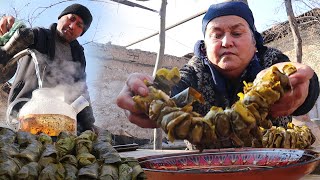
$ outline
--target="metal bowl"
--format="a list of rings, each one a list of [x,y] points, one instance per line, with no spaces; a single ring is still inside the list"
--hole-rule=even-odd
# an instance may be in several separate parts
[[[286,149],[264,148],[242,148],[240,149],[230,149],[210,150],[202,152],[191,152],[143,157],[138,159],[148,178],[154,180],[160,179],[171,180],[186,180],[199,178],[199,180],[216,179],[222,180],[235,178],[237,180],[248,180],[277,179],[296,180],[312,172],[316,168],[320,161],[320,156],[318,153],[311,150]]]

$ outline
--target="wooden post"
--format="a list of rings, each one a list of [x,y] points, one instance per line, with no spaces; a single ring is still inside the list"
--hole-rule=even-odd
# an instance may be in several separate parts
[[[165,42],[165,24],[166,10],[167,0],[162,0],[162,2],[160,12],[160,24],[159,39],[160,43],[159,48],[159,52],[158,52],[156,61],[153,73],[153,77],[155,77],[157,70],[162,66],[163,56],[164,58]],[[157,128],[155,129],[154,130],[154,150],[161,149],[162,149],[162,129],[158,128]]]

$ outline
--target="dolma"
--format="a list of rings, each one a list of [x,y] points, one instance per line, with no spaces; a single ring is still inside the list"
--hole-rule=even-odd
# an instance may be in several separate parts
[[[92,151],[93,145],[91,144],[93,144],[91,140],[79,139],[77,140],[76,141],[76,154],[89,153]]]
[[[13,131],[7,128],[1,127],[0,128],[0,147],[2,147],[8,144],[13,144],[15,142],[16,138],[16,133]]]
[[[77,136],[72,133],[64,131],[60,132],[60,133],[57,138],[57,140],[62,139],[68,137],[76,138]]]
[[[81,153],[83,154],[78,154],[77,157],[78,163],[80,167],[81,167],[85,166],[90,165],[96,162],[96,160],[95,156],[89,153]]]
[[[78,162],[76,157],[73,155],[67,155],[63,156],[63,157],[59,159],[59,162],[63,164],[68,164],[72,165],[76,167],[78,166]]]
[[[39,180],[60,180],[64,179],[65,175],[65,170],[62,164],[60,163],[56,164],[50,164],[44,168],[41,172],[39,176]]]
[[[80,134],[76,139],[76,154],[78,155],[84,153],[91,153],[92,149],[93,140],[94,142],[98,136],[93,132],[89,130],[87,130]]]
[[[81,180],[97,179],[99,174],[99,166],[97,162],[83,167],[80,169],[79,168],[78,175],[78,179]]]
[[[19,130],[16,134],[17,138],[17,141],[20,146],[21,147],[25,147],[27,146],[34,141],[36,141],[36,136],[28,132],[20,131]]]
[[[101,180],[118,180],[119,178],[119,170],[117,164],[104,164],[101,166],[99,178]]]
[[[63,166],[65,169],[65,175],[64,179],[67,180],[77,180],[77,177],[78,169],[76,168],[77,167],[70,164],[63,164]]]
[[[127,164],[121,164],[119,167],[119,180],[131,180],[132,178],[133,169]]]
[[[37,180],[40,172],[40,167],[38,163],[36,162],[31,162],[25,165],[20,169],[16,175],[16,179],[19,180]]]
[[[24,149],[18,154],[16,155],[15,156],[25,163],[32,162],[38,162],[38,161],[43,149],[43,145],[39,142],[35,140],[34,140]]]
[[[52,144],[46,144],[45,147],[44,151],[42,152],[41,157],[51,157],[55,159],[57,159],[58,155],[58,153],[54,145]]]
[[[11,157],[8,152],[4,151],[5,150],[0,150],[0,163],[2,163],[8,160],[9,158],[10,157]]]
[[[65,180],[75,180],[77,179],[77,175],[78,169],[77,170],[78,163],[76,157],[73,155],[65,155],[65,156],[59,159],[59,162],[64,165],[62,166],[64,167],[66,172],[65,175]]]
[[[38,164],[40,165],[41,169],[42,169],[50,164],[55,164],[56,162],[56,160],[50,157],[43,157],[39,159]]]
[[[53,164],[57,163],[58,154],[56,149],[54,145],[52,144],[46,144],[45,147],[44,151],[42,153],[38,163],[39,163],[40,167],[43,168],[49,165],[49,164]]]
[[[55,145],[59,155],[59,157],[62,157],[66,155],[67,154],[71,154],[69,153],[73,152],[75,145],[75,137],[70,134],[70,136],[68,136],[68,134],[64,132],[63,132],[59,134],[57,141]]]
[[[0,127],[0,136],[5,136],[10,137],[11,136],[15,137],[15,135],[16,133],[12,130],[8,128],[2,127]]]
[[[83,139],[87,140],[94,141],[96,140],[97,136],[94,132],[90,130],[87,130],[83,132],[76,138],[78,140]]]
[[[44,145],[48,144],[52,144],[53,143],[52,138],[48,135],[44,133],[42,133],[38,135],[37,140],[43,144]]]
[[[18,159],[14,158],[8,158],[7,160],[1,163],[0,164],[0,179],[14,179],[15,175],[19,170],[22,166],[22,164]]]
[[[122,161],[121,160],[121,158],[117,151],[116,151],[110,143],[106,142],[103,142],[99,141],[94,143],[93,152],[93,154],[100,160],[105,162],[103,163],[110,164]]]
[[[19,154],[19,149],[18,145],[14,144],[6,144],[6,145],[0,148],[0,150],[1,152],[6,154],[11,157],[15,156],[15,155]]]
[[[133,170],[132,175],[132,180],[139,180],[146,179],[146,174],[144,172],[137,159],[131,157],[127,157],[129,158],[122,159],[122,162],[126,162]]]

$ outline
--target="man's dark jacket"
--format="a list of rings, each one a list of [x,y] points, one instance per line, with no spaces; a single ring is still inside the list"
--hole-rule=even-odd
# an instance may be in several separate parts
[[[32,61],[30,56],[25,56],[19,60],[19,64],[15,78],[10,92],[8,101],[11,102],[18,98],[24,97],[31,98],[33,90],[37,89],[39,87],[34,64]],[[31,49],[34,49],[41,53],[46,55],[49,57],[49,61],[53,61],[55,54],[55,50],[56,28],[57,24],[52,24],[50,29],[40,28],[36,28],[32,29],[34,36],[34,44],[28,47]],[[76,40],[70,43],[72,56],[74,62],[79,62],[79,67],[78,65],[76,76],[72,78],[74,78],[74,83],[82,83],[84,84],[82,92],[87,95],[86,97],[88,101],[90,101],[87,89],[86,82],[86,75],[85,71],[86,63],[83,47],[79,44],[80,43]],[[92,129],[94,121],[93,111],[91,106],[88,106],[77,115],[77,120],[78,124],[77,129],[78,133],[82,132],[86,130]],[[40,63],[39,66],[40,72],[51,73],[49,72],[44,72],[47,71],[45,63]]]

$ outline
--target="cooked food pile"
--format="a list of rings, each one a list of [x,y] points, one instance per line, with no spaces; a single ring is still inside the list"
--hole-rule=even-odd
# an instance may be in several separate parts
[[[177,67],[171,70],[161,69],[157,72],[154,83],[145,82],[149,89],[149,95],[145,97],[135,96],[133,98],[138,108],[144,111],[144,113],[168,134],[168,140],[173,141],[176,139],[186,139],[200,150],[207,148],[248,147],[273,147],[308,148],[316,140],[308,127],[293,127],[293,125],[288,125],[288,130],[281,127],[272,127],[272,123],[268,118],[268,113],[271,106],[283,96],[285,92],[291,91],[291,87],[289,81],[288,76],[297,71],[293,65],[289,64],[284,66],[282,72],[278,68],[274,66],[264,74],[256,78],[253,83],[245,83],[244,92],[237,95],[241,98],[231,107],[226,109],[213,106],[209,112],[203,117],[197,113],[192,111],[192,104],[195,102],[203,102],[203,98],[196,90],[189,88],[177,95],[171,98],[169,97],[171,87],[180,81],[180,75]]]
[[[273,126],[269,129],[265,130],[263,130],[263,135],[264,133],[262,140],[263,147],[276,148],[296,148],[301,149],[310,148],[310,145],[314,143],[315,139],[315,137],[307,126],[302,126],[300,127],[295,125],[291,123],[288,123],[287,128],[287,129],[282,128],[284,127],[277,127]]]
[[[70,180],[77,179],[117,179],[121,180],[138,179],[146,179],[145,175],[137,160],[130,158],[125,159],[121,158],[118,153],[111,144],[111,134],[107,131],[101,132],[98,136],[91,131],[84,131],[81,135],[77,136],[62,132],[57,138],[56,142],[53,142],[51,137],[45,134],[35,135],[28,132],[15,132],[6,128],[0,128],[0,179],[10,179],[15,180],[26,179],[30,180],[35,179],[43,180],[52,179],[66,179]]]

